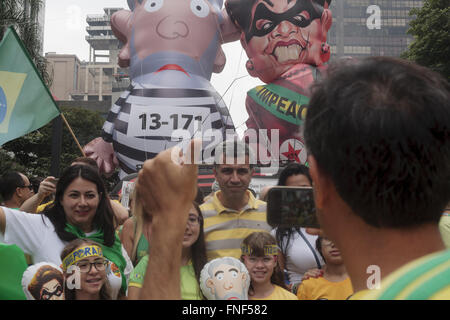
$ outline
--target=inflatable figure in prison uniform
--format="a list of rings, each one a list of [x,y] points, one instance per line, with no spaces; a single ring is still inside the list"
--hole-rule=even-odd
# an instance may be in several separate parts
[[[112,29],[117,37],[124,45],[119,54],[119,66],[129,68],[131,84],[111,109],[103,128],[102,139],[98,138],[90,142],[85,148],[86,155],[96,159],[101,171],[108,173],[120,164],[121,176],[137,171],[136,166],[153,157],[160,152],[176,145],[183,147],[193,137],[203,137],[203,159],[212,158],[211,153],[215,145],[223,140],[226,134],[233,134],[235,129],[229,113],[221,98],[209,82],[212,72],[221,72],[226,60],[220,44],[239,39],[239,32],[230,20],[225,10],[221,10],[223,0],[157,1],[128,0],[131,11],[125,10],[118,11],[111,18]]]
[[[221,98],[207,80],[192,74],[188,76],[180,71],[166,70],[154,74],[150,74],[145,84],[134,82],[118,100],[111,110],[103,127],[102,137],[105,141],[113,143],[113,147],[121,169],[126,175],[137,171],[136,166],[141,165],[145,160],[155,157],[159,152],[180,144],[184,147],[192,137],[199,136],[203,137],[203,159],[207,162],[216,144],[225,139],[226,133],[231,134],[235,132],[234,126],[228,110]],[[163,80],[170,80],[176,87],[162,86]]]

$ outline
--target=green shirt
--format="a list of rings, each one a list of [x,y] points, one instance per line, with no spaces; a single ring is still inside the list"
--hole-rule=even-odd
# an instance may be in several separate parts
[[[23,291],[21,283],[22,277],[24,272],[28,267],[22,250],[15,245],[8,245],[0,243],[0,300],[26,300],[26,297]]]
[[[189,264],[180,268],[181,290],[181,298],[184,300],[201,300],[200,288],[197,280],[195,276],[195,272],[191,261]],[[144,278],[147,268],[149,256],[145,255],[140,261],[134,269],[130,276],[129,281],[129,286],[133,286],[135,287],[142,288]]]

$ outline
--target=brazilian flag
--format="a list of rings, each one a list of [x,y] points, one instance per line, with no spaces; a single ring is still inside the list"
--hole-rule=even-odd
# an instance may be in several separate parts
[[[9,26],[0,44],[0,146],[9,141],[15,139],[40,128],[45,125],[60,114],[60,112],[52,96],[39,74],[34,64],[30,58],[22,42],[13,28]]]

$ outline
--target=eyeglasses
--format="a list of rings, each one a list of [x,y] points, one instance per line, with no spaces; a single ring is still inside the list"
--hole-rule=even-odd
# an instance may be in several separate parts
[[[33,186],[31,183],[30,185],[24,186],[19,186],[19,188],[28,188],[29,190],[33,190]]]
[[[99,260],[91,263],[86,261],[85,263],[84,261],[76,264],[76,265],[80,270],[80,272],[84,273],[88,273],[90,272],[93,265],[97,271],[101,271],[105,270],[108,263],[108,261],[104,260]]]
[[[199,225],[202,220],[202,218],[198,216],[194,215],[189,215],[187,222],[190,226],[195,226]]]

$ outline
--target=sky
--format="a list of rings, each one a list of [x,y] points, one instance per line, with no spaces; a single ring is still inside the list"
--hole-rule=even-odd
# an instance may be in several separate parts
[[[86,19],[87,14],[104,14],[103,8],[108,7],[119,7],[128,9],[127,0],[46,0],[46,4],[44,34],[44,53],[51,52],[55,52],[59,54],[76,54],[80,60],[88,60],[89,54],[89,46],[85,38],[87,34],[86,29],[87,26]],[[245,122],[248,117],[245,107],[246,92],[256,86],[262,84],[260,80],[249,76],[246,70],[245,65],[247,57],[238,41],[221,46],[226,54],[227,62],[223,71],[219,74],[213,74],[211,82],[217,91],[222,96],[230,111],[230,113],[238,132],[241,136],[246,127]]]

